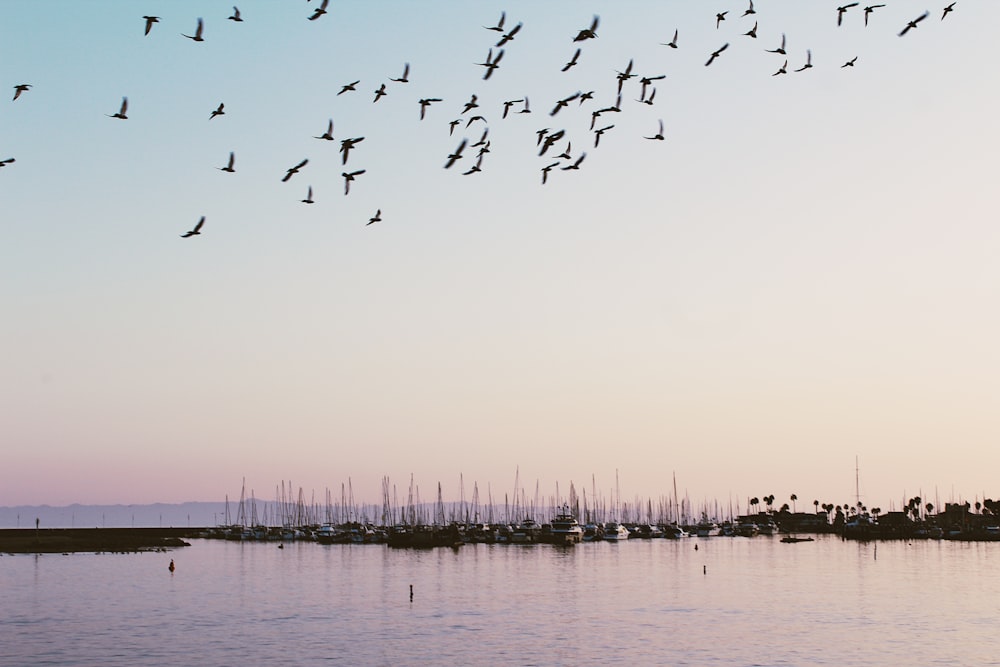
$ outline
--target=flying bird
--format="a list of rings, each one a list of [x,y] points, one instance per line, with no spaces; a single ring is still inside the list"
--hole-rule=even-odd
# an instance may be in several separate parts
[[[16,101],[20,96],[24,92],[25,92],[33,86],[30,84],[19,84],[14,86],[15,93],[12,101]]]
[[[382,221],[381,214],[381,209],[378,209],[375,216],[371,217],[366,225],[370,225],[374,223]]]
[[[725,12],[717,13],[716,17],[717,23],[717,29],[718,29],[721,23],[721,22],[725,20],[726,14],[728,14],[728,11],[723,11]]]
[[[755,20],[755,23],[752,29],[743,35],[748,36],[755,39],[757,38],[757,32],[758,24]]]
[[[13,158],[6,158],[8,159],[0,160],[0,168],[1,168],[8,165],[14,163],[16,160]]]
[[[128,105],[127,97],[123,97],[122,103],[119,111],[115,114],[107,115],[110,117],[124,120],[128,118],[126,114]]]
[[[493,51],[491,47],[488,52],[488,56],[485,63],[476,63],[476,64],[487,68],[482,79],[486,80],[490,78],[493,72],[498,66],[505,52],[501,49],[497,54],[495,59],[493,59]]]
[[[463,175],[469,175],[481,172],[481,166],[483,159],[484,152],[480,150],[476,163],[471,166],[469,170],[463,172]]]
[[[637,101],[651,106],[654,104],[654,100],[656,93],[656,88],[654,87],[651,92],[648,98],[645,97],[645,88],[644,86],[642,95]]]
[[[375,96],[373,103],[378,102],[381,97],[387,95],[386,88],[386,84],[382,83],[379,89],[374,92]]]
[[[221,115],[225,115],[224,108],[224,103],[220,103],[216,110],[212,110],[209,120],[210,120],[217,116]]]
[[[527,113],[531,113],[528,96],[527,98],[527,95],[524,99],[524,107],[517,113],[521,113],[523,114]]]
[[[523,25],[520,21],[517,25],[508,32],[502,35],[501,39],[500,39],[495,46],[497,48],[504,46],[507,42],[512,41],[517,33],[519,32]]]
[[[583,41],[587,39],[597,38],[596,30],[599,24],[599,16],[595,15],[589,28],[581,29],[573,40],[574,42],[579,41]]]
[[[461,119],[455,119],[449,123],[449,136],[452,136],[454,131],[455,127],[461,123]]]
[[[856,6],[860,3],[857,2],[853,2],[842,6],[837,7],[838,16],[837,14],[837,25],[841,27],[843,15],[847,12],[848,9]]]
[[[502,12],[501,16],[496,26],[482,26],[486,29],[502,33],[504,30],[505,16],[505,12]]]
[[[571,156],[571,142],[568,142],[565,150],[560,154],[554,157],[557,159],[564,159],[568,160],[572,159]]]
[[[840,68],[853,67],[858,58],[856,55],[855,57],[848,61],[844,63]]]
[[[662,42],[661,45],[665,45],[669,47],[674,49],[678,48],[677,44],[678,38],[678,32],[679,32],[676,28],[674,33],[673,38],[670,42],[663,44]]]
[[[753,0],[750,0],[749,4],[749,8],[744,12],[742,16],[748,16],[746,15],[756,14],[753,3]]]
[[[786,54],[785,48],[786,44],[786,37],[784,33],[783,33],[780,47],[776,49],[772,50],[767,50],[765,52],[782,54]]]
[[[559,166],[561,162],[555,162],[541,169],[542,175],[542,184],[544,185],[547,181],[548,172],[554,168]]]
[[[181,238],[186,238],[197,235],[200,235],[201,231],[200,231],[205,222],[205,216],[202,216],[193,228],[189,231],[181,235]]]
[[[159,17],[155,16],[145,16],[141,17],[145,20],[144,36],[149,34],[153,24],[159,22]]]
[[[360,83],[360,79],[351,83],[343,85],[337,95],[343,94],[343,93],[351,91],[356,91],[356,86]]]
[[[466,124],[466,129],[474,122],[478,121],[487,122],[485,117],[481,115],[477,115],[470,118],[469,119]]]
[[[508,100],[503,103],[503,110],[502,119],[505,119],[507,116],[511,107],[515,104],[524,102],[524,99],[518,99],[516,100]]]
[[[787,74],[787,66],[788,62],[787,59],[786,59],[780,69],[775,72],[772,76],[782,75],[783,74]]]
[[[575,99],[581,95],[581,91],[578,91],[573,94],[563,99],[558,101],[553,109],[550,113],[550,116],[554,116],[563,108],[567,106],[569,102]]]
[[[467,139],[463,139],[459,145],[453,153],[448,156],[446,163],[443,168],[447,169],[450,168],[456,161],[462,157],[462,152],[465,148],[467,143]]]
[[[954,10],[954,6],[957,2],[952,2],[944,8],[941,19],[942,20],[951,12]]]
[[[302,203],[310,204],[314,204],[313,195],[313,190],[311,184],[308,188],[307,195],[305,199],[301,200]]]
[[[869,16],[875,9],[880,8],[886,6],[883,4],[875,4],[877,5],[872,5],[864,7],[864,23],[866,27],[868,23]]]
[[[234,152],[230,152],[227,166],[218,169],[226,172],[233,173],[235,172],[234,165],[235,161],[235,157]]]
[[[561,72],[565,72],[577,64],[579,57],[581,53],[581,49],[577,48],[574,54],[570,60],[562,67]]]
[[[316,20],[326,13],[327,5],[328,7],[329,0],[322,0],[321,6],[315,9],[314,13],[307,19],[311,21]]]
[[[390,81],[404,83],[408,83],[410,79],[408,79],[410,68],[410,64],[405,62],[404,67],[403,75],[399,78],[390,78]]]
[[[308,163],[309,159],[303,159],[300,163],[288,169],[285,176],[281,179],[283,183],[286,182],[295,174]]]
[[[232,16],[228,17],[228,19],[237,22],[242,22],[243,20],[241,17],[240,11],[237,6],[233,6],[233,10],[234,12]]]
[[[332,134],[333,130],[333,123],[332,119],[329,119],[327,129],[323,134],[319,136],[315,136],[314,138],[324,140],[331,141],[335,140]]]
[[[444,101],[440,98],[424,98],[419,100],[420,110],[420,120],[424,119],[426,110],[431,104],[435,102],[439,102]]]
[[[471,110],[471,109],[476,108],[479,106],[477,102],[477,95],[472,94],[469,101],[465,104],[462,112],[460,113],[464,114]]]
[[[184,34],[181,35],[185,37],[194,40],[192,41],[200,42],[204,41],[202,36],[203,32],[203,20],[199,17],[197,22],[197,26],[194,37]]]
[[[909,30],[917,28],[917,24],[927,18],[930,12],[926,11],[922,15],[913,20],[909,21],[902,31],[899,34],[900,37],[904,36]]]
[[[800,68],[795,70],[795,72],[800,72],[810,68],[812,68],[811,57],[811,50],[807,50],[807,62]]]
[[[487,138],[489,133],[489,128],[487,127],[484,131],[480,139],[475,143],[471,144],[471,147],[477,147],[484,146],[488,144]]]
[[[613,128],[614,128],[614,125],[611,125],[595,130],[595,141],[594,146],[595,148],[599,146],[600,139],[603,134]]]
[[[645,139],[654,140],[664,140],[664,126],[663,121],[661,118],[659,121],[659,129],[657,133],[652,136],[644,137]]]
[[[350,187],[350,183],[355,180],[355,177],[365,173],[367,171],[363,169],[350,172],[342,172],[342,176],[344,177],[345,181],[345,196],[349,193]]]
[[[725,43],[722,47],[713,52],[708,60],[705,64],[706,67],[712,64],[716,58],[720,56],[720,54],[728,48],[729,44]]]
[[[584,152],[577,158],[575,162],[570,165],[560,168],[563,170],[578,170],[580,165],[585,158],[587,153]]]
[[[340,152],[342,153],[342,164],[346,164],[348,159],[350,150],[356,146],[359,143],[364,140],[364,137],[359,137],[357,138],[352,138],[341,140]]]

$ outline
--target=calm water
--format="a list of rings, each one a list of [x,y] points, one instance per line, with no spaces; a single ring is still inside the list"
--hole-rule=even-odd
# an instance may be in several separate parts
[[[933,542],[859,544],[824,536],[812,543],[781,544],[776,537],[661,540],[584,544],[573,547],[476,545],[426,551],[391,550],[383,546],[241,543],[196,540],[192,547],[171,552],[122,555],[0,556],[0,665],[496,665],[999,665],[996,624],[1000,603],[1000,544]],[[173,576],[166,569],[171,557],[178,566]]]

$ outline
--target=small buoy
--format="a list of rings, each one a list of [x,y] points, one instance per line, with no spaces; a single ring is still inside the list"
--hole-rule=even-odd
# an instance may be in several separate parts
[[[703,565],[703,574],[707,575],[707,566],[705,565]]]
[[[409,598],[412,603],[413,597],[413,584],[409,585]]]
[[[284,547],[284,545],[283,544],[279,544],[278,547],[279,549],[283,549]]]
[[[172,558],[168,567],[168,569],[172,574],[175,570],[175,565],[173,560]]]
[[[697,552],[698,548],[698,546],[699,545],[695,544],[694,548]]]

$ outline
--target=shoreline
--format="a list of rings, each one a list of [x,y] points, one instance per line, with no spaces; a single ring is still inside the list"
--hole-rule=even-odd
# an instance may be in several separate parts
[[[16,528],[12,529],[0,529],[0,553],[19,554],[94,552],[125,552],[158,551],[190,546],[184,539],[194,537],[203,532],[204,528],[49,528],[45,529]]]

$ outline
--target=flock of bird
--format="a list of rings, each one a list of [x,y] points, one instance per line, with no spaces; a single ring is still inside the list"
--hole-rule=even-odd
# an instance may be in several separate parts
[[[481,134],[462,137],[457,145],[443,160],[443,169],[450,169],[467,156],[465,151],[475,149],[474,161],[462,175],[480,174],[491,147],[489,119],[481,111],[478,95],[471,94],[456,118],[448,122],[448,137],[460,126],[469,131],[477,122],[483,129]],[[624,88],[632,80],[637,78],[641,88],[634,102],[653,107],[656,94],[655,82],[665,79],[665,74],[639,76],[631,59],[623,70],[615,72],[613,103],[591,109],[589,129],[596,150],[603,136],[615,128],[615,124],[605,124],[601,118],[622,112]],[[546,159],[540,169],[542,185],[549,182],[551,171],[578,171],[587,156],[587,151],[576,152],[566,130],[546,127],[535,131],[537,156]],[[522,21],[508,27],[506,11],[501,13],[496,23],[481,27],[498,36],[495,43],[491,40],[484,60],[473,65],[483,68],[481,80],[490,81],[501,67],[506,51],[524,27]],[[559,69],[565,73],[579,64],[587,42],[598,38],[601,17],[595,15],[586,26],[567,36],[574,53]],[[367,169],[347,169],[348,157],[366,137],[341,137],[339,149],[345,197],[358,177],[367,173]],[[554,119],[565,109],[579,109],[594,100],[595,92],[578,90],[552,102],[548,117]],[[501,121],[513,115],[532,114],[529,98],[525,96],[515,99],[504,100],[499,111]],[[389,85],[410,83],[411,66],[406,62],[399,77],[391,77],[374,89],[372,103],[378,103],[389,95]],[[746,22],[748,29],[739,36],[757,40],[758,14],[752,0],[747,0],[748,5],[737,19]],[[433,105],[444,102],[444,98],[427,96],[418,99],[419,121],[424,121]],[[789,73],[785,38],[783,33],[779,47],[763,51],[787,57],[771,77]],[[836,26],[842,26],[860,2],[852,2],[836,7]],[[306,157],[287,169],[280,181],[286,183],[308,166],[310,160]],[[198,17],[193,34],[179,33],[185,38],[198,42],[205,42],[205,23]],[[902,27],[897,36],[904,37],[931,15],[925,11]],[[316,22],[326,14],[329,0],[323,0],[304,18]],[[731,47],[728,41],[709,53],[704,65],[711,66]],[[663,118],[643,139],[653,141],[665,141]],[[128,97],[123,97],[117,112],[104,115],[117,120],[128,120]],[[856,11],[862,13],[864,26],[868,26],[873,14],[886,4],[871,4]],[[162,17],[148,15],[142,16],[144,35],[149,36]],[[29,96],[33,84],[14,85],[13,102]],[[201,234],[207,217],[201,216],[197,223],[180,237],[190,238]],[[322,133],[312,138],[330,142],[335,141],[332,117]],[[359,92],[360,79],[340,86],[337,96]],[[671,49],[682,49],[679,29],[674,28],[671,41],[659,43]],[[216,169],[231,174],[236,172],[236,152],[230,152],[226,165]],[[715,13],[715,29],[721,31],[724,22],[730,21],[730,10]],[[802,72],[813,68],[811,49],[806,49],[804,64],[791,71]],[[222,102],[207,116],[210,121],[227,114]],[[245,20],[236,6],[227,20],[239,23]],[[944,6],[939,20],[944,20],[955,8],[957,1]],[[310,184],[302,203],[314,204],[313,188]],[[381,207],[365,224],[370,225],[382,221]],[[856,55],[839,67],[854,67],[858,59]],[[0,167],[14,164],[15,158],[0,159]],[[565,142],[565,147],[556,155],[555,150]]]

